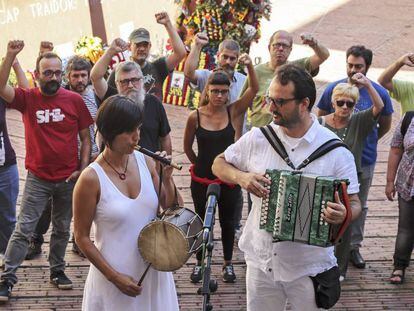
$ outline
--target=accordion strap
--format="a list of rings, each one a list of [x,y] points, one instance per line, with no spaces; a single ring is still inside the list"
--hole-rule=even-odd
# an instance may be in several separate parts
[[[346,215],[344,220],[342,224],[341,224],[337,233],[333,238],[331,242],[334,244],[338,243],[338,242],[343,235],[350,224],[352,219],[352,210],[349,198],[347,191],[347,186],[346,182],[341,182],[340,186],[342,195],[342,202],[346,209]]]
[[[348,146],[339,139],[335,138],[328,141],[323,144],[319,147],[310,155],[296,168],[293,164],[288,155],[285,148],[276,133],[270,125],[265,125],[267,126],[260,127],[260,129],[271,145],[274,149],[279,155],[287,164],[290,167],[294,170],[300,170],[307,166],[308,164],[331,151],[332,150],[339,147],[343,147],[348,149]]]

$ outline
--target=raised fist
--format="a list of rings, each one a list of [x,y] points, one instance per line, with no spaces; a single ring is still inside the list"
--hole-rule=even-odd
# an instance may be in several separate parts
[[[370,85],[371,84],[370,80],[363,74],[361,73],[357,73],[353,75],[351,79],[351,82],[357,85],[358,87],[358,85],[366,87]]]
[[[302,42],[302,44],[309,45],[307,46],[313,47],[317,45],[318,43],[318,41],[309,33],[304,33],[300,35]]]
[[[170,22],[170,20],[169,16],[167,12],[163,11],[163,12],[156,13],[155,16],[157,23],[164,25],[165,25]]]
[[[12,40],[8,42],[7,51],[7,53],[14,55],[14,56],[18,54],[24,47],[24,41],[20,40]]]
[[[410,67],[414,67],[414,53],[408,53],[406,54],[402,57],[402,61],[403,65],[406,65]]]
[[[40,44],[39,51],[39,55],[40,55],[46,52],[52,52],[54,48],[54,46],[52,42],[48,41],[41,41]]]
[[[194,39],[195,45],[202,47],[208,44],[209,43],[209,39],[206,33],[202,32],[200,32],[196,34]]]
[[[240,55],[239,60],[238,59],[239,64],[244,65],[248,66],[246,65],[252,64],[252,61],[250,57],[247,53],[242,53],[244,54]]]
[[[124,40],[120,38],[117,38],[113,40],[110,46],[110,50],[111,48],[114,52],[118,53],[126,51],[128,48],[128,43],[124,41]]]

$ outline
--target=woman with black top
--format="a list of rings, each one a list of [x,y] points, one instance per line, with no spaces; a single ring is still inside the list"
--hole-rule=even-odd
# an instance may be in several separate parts
[[[246,54],[242,54],[239,59],[240,64],[247,66],[250,84],[248,88],[238,100],[229,105],[229,90],[231,81],[227,73],[221,69],[213,71],[209,77],[203,93],[201,107],[190,114],[188,118],[184,135],[184,150],[192,165],[190,170],[191,174],[191,192],[194,203],[195,209],[199,216],[204,220],[207,186],[212,183],[221,183],[221,193],[218,203],[218,208],[221,230],[224,256],[223,277],[223,282],[234,282],[236,278],[232,264],[232,258],[235,228],[234,222],[237,202],[241,202],[242,193],[240,186],[223,183],[212,174],[211,167],[216,156],[222,152],[235,141],[236,129],[241,128],[244,120],[244,114],[257,92],[259,87],[254,69],[250,57]],[[197,264],[194,268],[190,278],[194,284],[202,280],[201,267],[202,252],[197,252]],[[194,138],[197,138],[198,154],[194,153],[193,146]]]

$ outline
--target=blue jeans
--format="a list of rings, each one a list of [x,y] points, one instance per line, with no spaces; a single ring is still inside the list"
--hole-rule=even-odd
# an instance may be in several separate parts
[[[54,203],[51,215],[53,228],[50,240],[49,261],[51,272],[63,271],[65,267],[64,256],[70,233],[70,226],[72,215],[72,195],[74,186],[74,182],[50,182],[39,178],[29,172],[27,176],[25,187],[22,200],[21,210],[18,218],[16,227],[10,239],[5,255],[5,268],[1,278],[2,280],[6,279],[13,283],[17,283],[16,271],[23,261],[27,253],[29,240],[35,229],[39,219],[48,202],[49,198],[52,197]]]
[[[0,254],[4,254],[6,250],[8,242],[13,231],[15,227],[16,221],[16,203],[18,195],[19,189],[19,178],[17,166],[16,164],[10,166],[4,167],[0,167]]]

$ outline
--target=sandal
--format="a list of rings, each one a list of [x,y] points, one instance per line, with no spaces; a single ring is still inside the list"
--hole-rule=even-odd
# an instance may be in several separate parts
[[[405,268],[396,268],[398,269],[394,269],[390,277],[390,283],[393,284],[399,285],[404,283],[405,273]],[[401,273],[396,273],[396,271],[402,271],[402,275]],[[391,280],[394,278],[399,278],[399,280]]]

